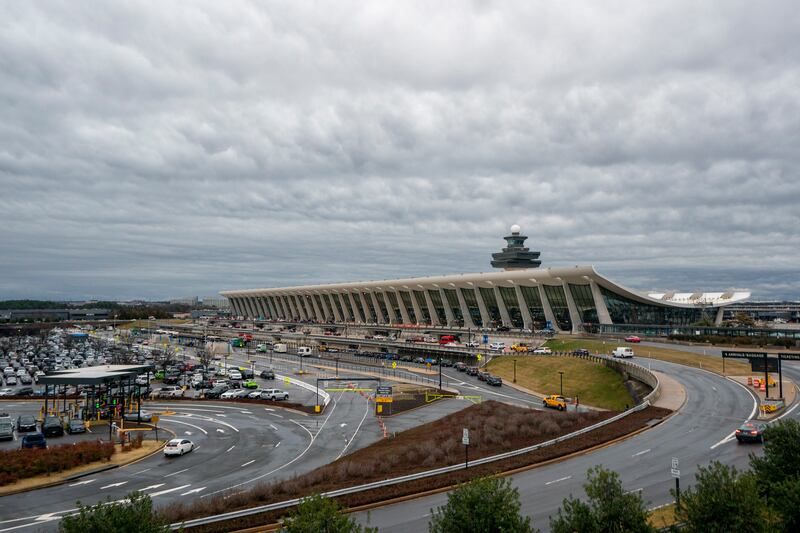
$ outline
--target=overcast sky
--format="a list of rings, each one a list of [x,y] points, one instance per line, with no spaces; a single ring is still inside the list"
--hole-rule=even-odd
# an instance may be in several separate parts
[[[512,223],[519,223],[546,266],[591,264],[608,277],[631,288],[697,290],[752,289],[754,299],[800,298],[800,16],[796,2],[551,2],[386,2],[225,2],[3,2],[0,8],[0,298],[160,298],[216,294],[218,290],[485,271]]]

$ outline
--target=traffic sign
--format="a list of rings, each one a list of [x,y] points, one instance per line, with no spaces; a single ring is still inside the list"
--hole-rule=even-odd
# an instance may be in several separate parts
[[[479,352],[477,355],[476,353],[477,360],[481,362],[482,356]]]
[[[154,415],[151,417],[151,421],[155,424],[157,424],[158,423],[160,419],[158,415]]]
[[[463,428],[462,440],[462,444],[464,445],[468,445],[470,444],[469,437],[469,429],[467,428]]]
[[[679,459],[675,457],[673,457],[671,463],[671,469],[678,469],[679,467]]]
[[[483,344],[488,344],[489,340],[489,336],[484,334],[482,340]]]
[[[397,367],[397,362],[395,361],[393,361],[391,366],[392,366],[393,369],[396,369]]]
[[[672,477],[679,478],[680,478],[680,470],[678,469],[672,469],[670,470]]]

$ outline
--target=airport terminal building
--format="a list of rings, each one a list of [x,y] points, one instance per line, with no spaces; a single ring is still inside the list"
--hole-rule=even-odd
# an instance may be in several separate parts
[[[639,293],[617,284],[601,275],[591,266],[540,268],[539,253],[526,248],[519,227],[514,225],[506,238],[507,246],[500,252],[493,254],[492,266],[498,269],[494,272],[360,282],[259,289],[221,291],[230,302],[234,314],[244,317],[303,321],[387,325],[409,324],[471,328],[506,326],[513,328],[537,330],[549,327],[561,332],[577,332],[591,330],[598,325],[615,325],[688,326],[704,319],[719,325],[726,306],[750,298],[747,291]]]

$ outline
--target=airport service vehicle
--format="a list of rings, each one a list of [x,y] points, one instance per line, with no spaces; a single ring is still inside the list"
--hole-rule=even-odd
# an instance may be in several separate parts
[[[551,395],[543,398],[543,406],[546,407],[555,408],[561,411],[566,410],[567,403],[566,399],[562,396],[558,395]]]
[[[67,425],[67,433],[71,434],[80,433],[86,433],[86,428],[83,420],[79,419],[70,419]]]
[[[260,374],[261,379],[273,380],[275,379],[275,375],[273,370],[269,369],[265,369],[267,370],[263,370]]]
[[[511,351],[518,353],[527,353],[529,350],[529,346],[525,343],[516,343],[511,345]]]
[[[735,436],[739,444],[746,442],[752,442],[763,443],[764,439],[763,432],[766,427],[766,424],[755,421],[747,421],[735,431]]]
[[[261,392],[261,399],[265,399],[274,401],[283,400],[288,400],[288,393],[279,389],[266,389]]]
[[[310,347],[304,346],[299,346],[297,350],[297,355],[301,356],[302,357],[310,356],[312,354],[312,350]]]
[[[552,350],[548,347],[539,347],[535,349],[531,352],[535,355],[550,355],[552,354]]]
[[[494,342],[496,343],[491,343],[489,346],[490,350],[501,351],[505,349],[505,343],[501,342]]]
[[[42,449],[47,448],[47,443],[45,438],[42,433],[31,433],[23,436],[21,440],[21,446],[23,449],[42,448]]]
[[[278,343],[273,346],[273,351],[277,353],[287,353],[287,345],[283,343]]]
[[[193,443],[187,439],[176,438],[169,441],[164,448],[164,456],[174,456],[176,455],[181,456],[194,450],[194,446]]]
[[[641,338],[637,336],[633,335],[625,338],[626,343],[627,342],[634,343],[639,343],[641,342]]]
[[[17,420],[17,432],[27,432],[36,431],[37,425],[35,417],[31,415],[20,415]]]
[[[612,357],[617,358],[634,358],[634,352],[632,348],[626,347],[616,347],[612,353]]]

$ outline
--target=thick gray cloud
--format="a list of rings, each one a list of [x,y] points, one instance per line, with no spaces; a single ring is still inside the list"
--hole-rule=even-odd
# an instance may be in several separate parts
[[[571,2],[334,3],[206,2],[161,3],[6,2],[0,15],[0,298],[151,298],[214,293],[223,289],[489,270],[489,254],[499,248],[510,223],[520,223],[547,265],[589,264],[623,284],[640,289],[753,289],[755,298],[800,297],[800,175],[800,63],[800,13],[793,2],[729,2],[722,8],[711,3]]]

